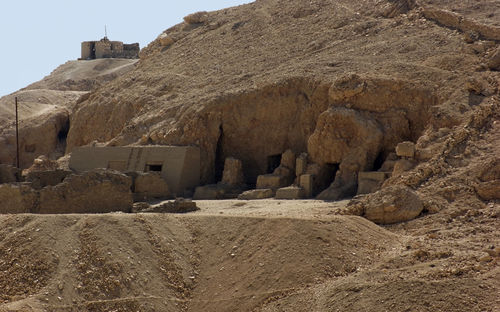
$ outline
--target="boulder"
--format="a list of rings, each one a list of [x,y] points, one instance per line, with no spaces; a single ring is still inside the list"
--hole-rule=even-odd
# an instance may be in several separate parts
[[[264,175],[259,175],[257,179],[256,189],[265,189],[269,188],[275,190],[282,187],[286,186],[286,178],[280,175],[270,174],[268,174]]]
[[[361,215],[367,219],[379,224],[390,224],[407,221],[414,219],[423,211],[424,205],[422,200],[416,193],[406,186],[392,186],[383,189],[375,193],[358,197],[350,201],[343,213],[350,214]]]
[[[170,36],[166,33],[162,33],[158,38],[161,46],[163,47],[167,47],[171,45],[175,42],[174,38]]]
[[[20,182],[21,178],[21,170],[13,166],[4,164],[0,164],[0,184],[5,183]]]
[[[287,187],[281,188],[276,191],[276,195],[275,198],[278,199],[284,199],[293,200],[300,199],[304,198],[304,190],[302,187],[294,186],[291,186]]]
[[[499,200],[500,198],[500,179],[496,180],[495,180],[484,182],[480,182],[477,186],[476,184],[475,189],[477,193],[481,199],[489,201],[490,200]]]
[[[492,54],[489,59],[487,64],[490,69],[500,71],[500,48],[499,46]]]
[[[397,156],[402,157],[404,157],[413,158],[415,154],[415,145],[414,143],[409,141],[399,143],[396,147],[396,152]]]
[[[500,158],[498,158],[493,160],[486,164],[485,164],[484,168],[480,174],[480,180],[484,182],[492,181],[493,180],[500,179]]]
[[[119,172],[111,170],[98,169],[80,174],[74,174],[69,176],[61,183],[55,186],[47,186],[39,191],[40,197],[39,207],[35,211],[43,214],[66,213],[105,213],[118,211],[127,212],[131,211],[133,203],[131,190],[132,180],[131,178]]]
[[[271,198],[275,195],[272,189],[256,189],[254,190],[250,190],[243,193],[238,196],[239,201],[240,200],[255,200],[262,199]]]
[[[230,157],[225,160],[223,175],[221,183],[233,186],[240,186],[245,184],[244,179],[242,162],[240,160]]]
[[[208,20],[208,13],[205,11],[201,11],[199,12],[193,13],[188,15],[184,17],[184,21],[188,24],[202,24],[207,22]]]

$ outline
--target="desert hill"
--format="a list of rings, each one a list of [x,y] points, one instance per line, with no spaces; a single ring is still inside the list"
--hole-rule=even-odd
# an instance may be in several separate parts
[[[21,166],[25,168],[30,166],[35,158],[41,155],[45,155],[56,159],[64,154],[66,136],[69,129],[69,117],[76,103],[80,97],[132,69],[137,60],[119,59],[100,59],[88,61],[69,61],[56,69],[49,75],[40,81],[32,84],[12,94],[0,98],[0,163],[9,164],[15,164],[15,115],[14,98],[18,96],[19,104],[20,130]]]
[[[307,151],[311,162],[321,168],[335,165],[337,170],[325,192],[331,198],[349,198],[342,201],[297,200],[252,200],[196,201],[201,210],[183,215],[149,213],[89,215],[0,215],[0,311],[456,311],[499,312],[500,204],[500,4],[495,0],[469,1],[447,0],[313,0],[259,0],[252,3],[215,12],[201,12],[186,17],[184,22],[166,30],[141,53],[141,58],[133,67],[117,62],[115,69],[129,68],[105,83],[94,75],[110,76],[107,67],[82,69],[66,78],[64,69],[20,92],[29,93],[34,85],[71,98],[65,107],[68,134],[58,138],[58,132],[44,134],[43,138],[57,139],[59,152],[98,141],[105,145],[195,145],[202,148],[202,183],[218,182],[225,157],[241,158],[247,184],[253,185],[258,174],[265,173],[268,159],[291,149],[298,155]],[[358,172],[382,170],[392,162],[396,146],[403,141],[414,142],[415,157],[399,162],[408,166],[394,171],[378,193],[354,197]],[[381,205],[391,214],[401,189],[411,193],[423,209],[414,220],[380,226],[367,220],[369,211]],[[33,96],[34,116],[48,106]],[[97,79],[96,88],[88,89],[87,79]],[[38,120],[54,125],[50,118],[37,115]],[[80,68],[80,62],[71,62],[69,68]]]

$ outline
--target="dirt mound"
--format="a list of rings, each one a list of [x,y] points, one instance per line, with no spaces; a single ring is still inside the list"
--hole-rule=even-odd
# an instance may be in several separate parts
[[[250,310],[264,303],[271,297],[282,296],[329,279],[345,276],[375,262],[393,248],[401,248],[401,244],[396,236],[359,217],[335,217],[328,220],[282,219],[206,216],[172,216],[145,214],[133,215],[113,214],[97,216],[1,216],[0,245],[0,263],[7,268],[0,273],[5,275],[1,280],[8,291],[2,293],[0,310],[22,305],[25,310],[31,305],[54,311],[71,311],[76,307],[83,311],[109,311],[113,309],[151,311],[219,311]],[[23,247],[16,248],[15,240]]]

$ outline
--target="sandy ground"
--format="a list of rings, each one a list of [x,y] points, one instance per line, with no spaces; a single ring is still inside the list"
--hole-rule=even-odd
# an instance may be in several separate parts
[[[499,245],[498,226],[499,205],[489,205],[473,216],[458,214],[451,206],[448,212],[423,216],[409,223],[380,227],[360,217],[334,215],[346,202],[262,200],[248,201],[226,200],[222,201],[197,201],[200,211],[186,214],[116,213],[100,215],[0,215],[0,311],[347,311],[498,311],[499,276],[498,257],[494,252]]]
[[[197,205],[201,210],[192,214],[195,215],[205,216],[216,215],[243,217],[274,218],[283,218],[306,219],[315,220],[313,219],[323,220],[331,218],[334,212],[348,203],[348,200],[336,202],[329,202],[314,200],[286,200],[266,199],[262,200],[202,200],[196,201]]]

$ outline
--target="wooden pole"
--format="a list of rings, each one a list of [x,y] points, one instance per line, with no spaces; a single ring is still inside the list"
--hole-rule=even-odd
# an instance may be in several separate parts
[[[16,122],[16,162],[17,168],[20,168],[20,164],[19,147],[19,128],[18,109],[18,99],[19,98],[15,97],[15,104]]]

